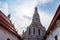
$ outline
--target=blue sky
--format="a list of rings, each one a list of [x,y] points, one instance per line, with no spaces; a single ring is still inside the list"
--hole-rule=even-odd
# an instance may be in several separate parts
[[[34,9],[37,5],[38,9],[38,10],[40,17],[41,22],[44,27],[46,27],[46,29],[47,29],[55,13],[57,9],[59,4],[60,4],[60,0],[0,0],[0,10],[7,16],[9,14],[11,14],[11,18],[10,19],[15,26],[15,27],[19,34],[22,34],[23,29],[25,31],[27,27],[31,24],[32,18],[34,11]]]

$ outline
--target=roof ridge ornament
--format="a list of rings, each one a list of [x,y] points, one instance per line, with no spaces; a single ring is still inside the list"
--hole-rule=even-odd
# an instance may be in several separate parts
[[[11,16],[9,13],[8,16],[9,20]]]

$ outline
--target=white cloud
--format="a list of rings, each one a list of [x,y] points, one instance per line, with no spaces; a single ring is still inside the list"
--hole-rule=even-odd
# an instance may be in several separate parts
[[[15,16],[15,17],[12,18],[12,20],[15,25],[15,27],[18,31],[19,34],[21,34],[23,30],[26,30],[27,26],[30,24],[31,20],[29,20],[23,17],[23,15],[21,17],[20,14]],[[16,17],[17,16],[17,17]]]
[[[27,1],[29,2],[25,2],[25,1],[20,5],[15,8],[12,9],[15,14],[13,14],[14,16],[12,18],[13,23],[15,23],[15,26],[19,32],[20,35],[24,29],[25,31],[27,27],[31,22],[31,20],[27,18],[23,17],[25,16],[28,17],[32,17],[34,9],[35,5],[36,7],[36,2],[32,0],[28,1],[30,0]],[[14,17],[15,15],[15,19]]]
[[[50,0],[22,0],[23,2],[20,5],[17,4],[17,6],[14,6],[11,11],[13,11],[13,13],[10,14],[13,16],[11,18],[13,23],[14,23],[16,30],[18,30],[18,32],[19,34],[22,34],[22,32],[23,30],[26,30],[27,26],[29,26],[31,22],[31,19],[29,19],[29,18],[32,18],[34,11],[35,6],[37,6],[37,4],[44,4],[51,1]],[[38,12],[40,13],[41,19],[42,20],[42,23],[44,26],[47,26],[49,23],[51,19],[51,17],[50,17],[52,15],[48,14],[46,12],[43,12],[43,11]],[[2,2],[0,2],[1,5],[0,5],[0,10],[2,10],[7,16],[9,11],[8,11],[8,4],[7,3],[2,3]],[[46,19],[44,20],[44,18]],[[26,17],[29,17],[29,18]],[[49,22],[46,21],[49,21]],[[17,1],[18,1],[18,0]],[[45,13],[46,13],[46,14]],[[49,19],[50,18],[50,19]]]
[[[36,1],[40,4],[39,5],[45,4],[51,2],[53,2],[53,0],[38,0]]]
[[[12,11],[16,14],[12,14],[14,13],[11,14],[15,16],[12,16],[12,20],[15,25],[15,27],[18,31],[19,34],[22,34],[22,31],[25,30],[26,30],[27,26],[29,26],[31,22],[31,19],[27,18],[26,17],[28,17],[32,18],[34,11],[35,6],[40,2],[43,4],[44,3],[49,2],[49,0],[37,0],[39,1],[35,0],[26,0],[24,1],[19,5],[13,8]],[[39,12],[41,17],[42,23],[44,26],[48,26],[49,23],[51,19],[51,15],[43,11],[41,11]],[[45,19],[44,20],[44,18],[45,18]],[[47,23],[47,21],[48,21],[48,22]],[[25,17],[24,17],[24,16],[25,16]]]
[[[4,2],[1,2],[0,0],[0,10],[6,15],[8,15],[8,4]]]

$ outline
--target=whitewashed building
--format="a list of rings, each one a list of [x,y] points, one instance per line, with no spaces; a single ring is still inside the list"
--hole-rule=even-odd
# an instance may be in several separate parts
[[[51,22],[44,36],[44,40],[60,40],[60,4]]]
[[[23,32],[22,37],[24,40],[42,40],[43,38],[43,36],[46,30],[45,31],[45,26],[44,28],[40,21],[40,17],[39,16],[37,7],[35,7],[35,11],[33,15],[32,23],[28,26],[25,32]]]
[[[14,27],[14,26],[11,22],[9,18],[10,18],[10,14],[8,17],[6,16],[0,11],[0,40],[22,40],[20,36],[18,34]]]

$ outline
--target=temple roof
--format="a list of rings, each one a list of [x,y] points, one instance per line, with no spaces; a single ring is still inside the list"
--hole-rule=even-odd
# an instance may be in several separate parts
[[[0,9],[0,26],[1,26],[7,30],[8,31],[12,33],[19,38],[21,38],[14,27],[14,25],[13,25],[8,17],[4,15],[2,11]]]

